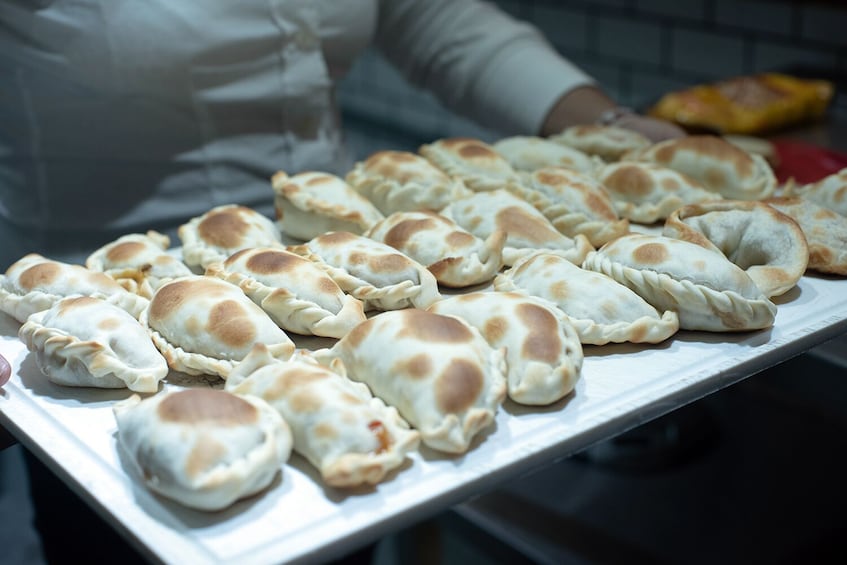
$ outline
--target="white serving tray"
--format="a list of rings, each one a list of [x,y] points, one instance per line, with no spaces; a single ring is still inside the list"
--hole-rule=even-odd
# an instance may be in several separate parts
[[[24,345],[15,337],[19,324],[0,312],[0,352],[13,364],[13,379],[0,391],[0,422],[152,560],[174,563],[271,563],[331,559],[483,492],[511,478],[621,432],[738,381],[847,331],[847,281],[806,275],[794,290],[777,299],[778,309],[775,326],[771,330],[734,334],[683,331],[659,346],[614,345],[585,347],[585,363],[574,394],[548,408],[528,408],[507,402],[497,416],[496,428],[480,439],[466,455],[455,457],[445,456],[424,448],[412,455],[406,466],[378,487],[347,492],[322,486],[317,473],[302,459],[295,455],[269,490],[217,514],[190,510],[150,493],[123,463],[116,447],[116,426],[110,407],[129,392],[66,388],[51,384],[42,376]],[[191,386],[221,386],[220,380],[195,380]],[[187,386],[189,381],[175,379],[165,387]]]

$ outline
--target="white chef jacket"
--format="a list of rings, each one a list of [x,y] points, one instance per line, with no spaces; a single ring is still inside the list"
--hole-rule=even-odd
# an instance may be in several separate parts
[[[205,0],[199,3],[182,0],[32,0],[0,3],[0,219],[7,252],[36,251],[49,253],[74,240],[82,247],[105,243],[118,234],[177,225],[217,205],[237,202],[271,214],[272,192],[268,178],[276,171],[322,170],[342,174],[352,165],[344,147],[333,85],[372,41],[413,82],[433,90],[447,106],[503,133],[535,133],[555,100],[574,86],[591,81],[584,73],[559,58],[537,31],[476,0]],[[2,268],[17,257],[6,256]]]

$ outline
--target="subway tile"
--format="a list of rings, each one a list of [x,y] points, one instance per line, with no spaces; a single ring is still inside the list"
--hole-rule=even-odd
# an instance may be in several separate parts
[[[705,79],[720,78],[742,74],[744,70],[744,42],[741,37],[683,28],[672,29],[671,52],[671,64],[674,70],[690,73],[697,75]]]
[[[847,34],[845,30],[847,26],[847,10],[843,7],[838,8],[834,7],[814,5],[806,5],[801,8],[801,33],[803,38],[811,40],[840,45],[847,45]]]
[[[661,61],[662,49],[662,30],[660,25],[652,22],[641,22],[623,19],[598,17],[596,21],[596,36],[594,40],[594,49],[600,54],[618,59],[658,65]]]
[[[792,24],[793,14],[792,4],[763,0],[715,0],[714,9],[715,23],[720,26],[725,26],[747,30],[787,35],[792,32],[793,22]]]
[[[531,13],[531,22],[555,45],[565,50],[585,51],[588,47],[588,17],[584,11],[556,8],[548,6],[535,6]]]
[[[789,44],[765,41],[757,41],[753,47],[753,71],[786,70],[796,66],[810,66],[822,68],[836,68],[838,55],[832,50],[827,50],[793,46]]]
[[[652,15],[664,16],[676,19],[686,20],[703,21],[706,16],[705,0],[690,0],[686,1],[672,0],[636,0],[635,4],[638,11]]]

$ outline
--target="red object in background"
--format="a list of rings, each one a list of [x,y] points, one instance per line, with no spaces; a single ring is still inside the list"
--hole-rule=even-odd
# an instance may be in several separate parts
[[[790,178],[800,184],[816,182],[847,167],[847,153],[842,153],[808,143],[782,139],[770,140],[776,152],[777,162],[774,171],[780,184]]]

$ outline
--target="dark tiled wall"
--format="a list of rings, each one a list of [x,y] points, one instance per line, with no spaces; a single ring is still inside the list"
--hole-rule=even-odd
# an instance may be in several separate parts
[[[536,24],[561,53],[586,70],[620,103],[642,109],[668,91],[729,76],[769,70],[783,70],[828,78],[847,74],[847,2],[807,2],[780,0],[499,0],[495,3],[513,16]],[[499,135],[449,113],[430,94],[414,89],[375,52],[368,52],[342,84],[339,93],[356,153],[364,153],[386,146],[410,145],[444,136],[471,135],[494,140]]]

